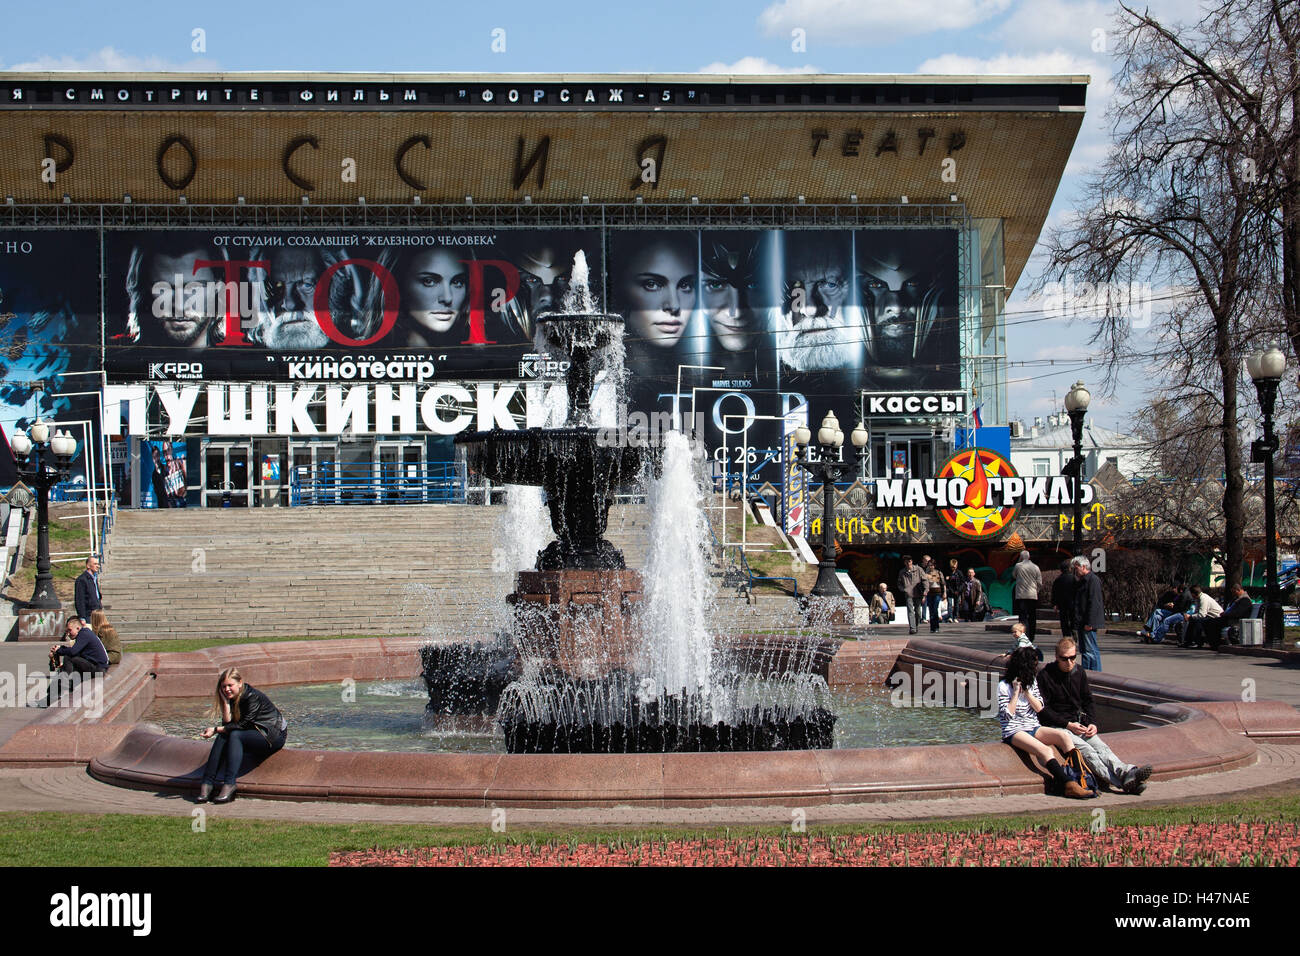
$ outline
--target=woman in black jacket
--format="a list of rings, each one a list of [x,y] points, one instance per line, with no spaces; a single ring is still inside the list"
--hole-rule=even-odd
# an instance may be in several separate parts
[[[229,803],[235,796],[236,780],[245,751],[264,758],[282,748],[287,737],[287,722],[266,696],[251,685],[245,683],[236,668],[231,667],[221,671],[217,682],[213,712],[222,721],[217,725],[205,728],[201,735],[205,739],[214,739],[204,772],[197,802]],[[222,786],[213,798],[212,789],[219,781]]]

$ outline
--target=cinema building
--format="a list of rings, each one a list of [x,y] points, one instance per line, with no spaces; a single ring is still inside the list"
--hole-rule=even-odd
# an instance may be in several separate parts
[[[857,492],[870,497],[872,479],[937,477],[955,451],[976,444],[1009,458],[1004,302],[1024,271],[1084,116],[1087,77],[593,75],[0,74],[0,121],[8,149],[0,171],[0,308],[11,353],[1,420],[7,433],[40,414],[68,422],[88,449],[85,477],[129,507],[203,507],[462,500],[477,487],[451,442],[463,429],[543,425],[562,369],[533,345],[535,317],[587,293],[587,306],[624,314],[629,403],[619,414],[635,432],[638,414],[675,415],[704,439],[720,480],[767,493],[791,530],[805,530],[809,501],[788,460],[792,423],[835,411],[846,433],[862,418],[871,434]]]

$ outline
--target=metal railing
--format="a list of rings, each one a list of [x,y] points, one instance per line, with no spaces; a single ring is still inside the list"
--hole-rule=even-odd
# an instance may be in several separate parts
[[[289,506],[354,505],[388,505],[446,503],[464,503],[466,499],[466,478],[463,467],[453,462],[427,464],[415,474],[405,471],[383,469],[377,475],[370,465],[355,467],[319,467],[297,466],[290,471]]]

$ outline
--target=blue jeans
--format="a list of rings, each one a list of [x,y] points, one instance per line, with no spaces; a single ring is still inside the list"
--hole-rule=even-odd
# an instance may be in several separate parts
[[[926,602],[931,632],[938,632],[940,628],[939,604],[941,599],[941,593],[936,591],[932,591],[927,594]]]
[[[1153,634],[1159,624],[1166,618],[1176,612],[1163,608],[1156,608],[1149,617],[1146,623],[1146,628],[1149,633]]]
[[[277,743],[273,745],[256,728],[218,733],[214,738],[202,779],[205,784],[235,784],[245,752],[263,758],[279,750],[284,744],[284,735],[279,735]]]
[[[1169,613],[1152,629],[1152,639],[1153,643],[1162,643],[1165,639],[1170,628],[1176,624],[1183,622],[1185,619],[1185,615],[1180,613]]]
[[[1095,630],[1088,628],[1080,628],[1081,643],[1078,649],[1080,654],[1080,662],[1085,670],[1102,671],[1101,658]]]

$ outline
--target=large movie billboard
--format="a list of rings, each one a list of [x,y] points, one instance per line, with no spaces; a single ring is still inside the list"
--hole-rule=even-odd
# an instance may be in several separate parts
[[[307,364],[352,359],[395,364],[396,378],[515,378],[520,357],[531,349],[534,316],[561,305],[576,252],[585,252],[598,293],[601,273],[599,233],[589,231],[492,231],[329,234],[321,232],[188,231],[112,232],[105,235],[106,291],[106,368],[117,379],[283,380],[304,377]]]
[[[710,446],[778,447],[783,414],[805,402],[816,419],[832,408],[850,428],[861,391],[952,390],[960,388],[957,231],[937,229],[794,230],[548,230],[364,231],[340,234],[317,231],[113,231],[105,234],[106,369],[118,381],[181,379],[216,381],[368,380],[453,381],[520,379],[522,357],[534,351],[535,316],[560,307],[572,291],[575,254],[585,256],[592,306],[623,314],[631,411],[695,413]]]
[[[27,427],[38,417],[54,422],[98,421],[98,376],[81,374],[98,370],[100,353],[97,269],[99,249],[96,231],[11,231],[0,231],[0,420],[7,436]],[[84,428],[71,426],[66,429],[79,440],[78,455],[86,435]]]

